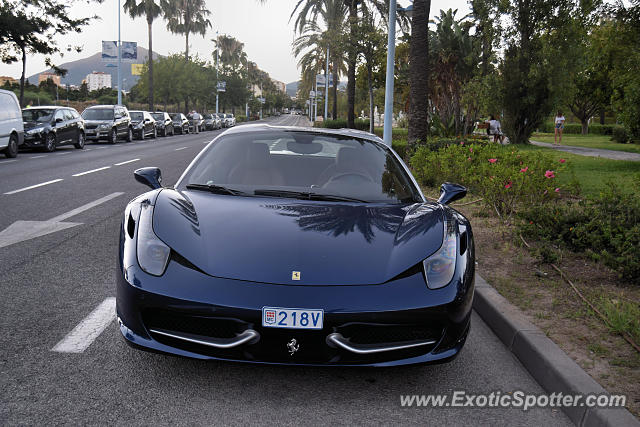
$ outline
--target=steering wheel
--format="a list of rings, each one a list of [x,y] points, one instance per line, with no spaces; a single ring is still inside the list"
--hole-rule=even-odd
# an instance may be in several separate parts
[[[340,173],[332,176],[327,182],[324,186],[328,185],[334,181],[338,181],[347,176],[356,176],[364,179],[369,182],[373,182],[373,179],[369,176],[363,173],[357,172],[343,172],[345,173]]]

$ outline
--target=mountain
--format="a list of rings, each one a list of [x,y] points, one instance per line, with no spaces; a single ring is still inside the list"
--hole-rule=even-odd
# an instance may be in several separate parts
[[[61,64],[58,67],[68,70],[66,76],[61,79],[61,84],[81,85],[82,81],[86,76],[94,71],[109,73],[112,77],[112,85],[114,89],[117,84],[117,67],[106,66],[109,64],[101,60],[101,51],[86,58]],[[121,69],[121,76],[123,80],[123,89],[128,90],[137,82],[138,76],[131,75],[131,66],[129,62],[122,62]],[[138,45],[137,50],[138,63],[143,63],[147,61],[148,55],[148,50]],[[38,84],[38,76],[40,73],[28,77],[29,82],[33,84]],[[160,55],[154,52],[153,57],[156,60]],[[42,72],[53,71],[50,69]]]
[[[291,97],[295,97],[297,93],[299,82],[300,84],[300,81],[297,81],[293,82],[286,84],[286,93]]]

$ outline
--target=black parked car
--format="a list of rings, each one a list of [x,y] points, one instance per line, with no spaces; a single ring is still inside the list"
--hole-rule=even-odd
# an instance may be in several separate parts
[[[115,144],[118,138],[124,138],[127,142],[131,142],[133,138],[133,131],[130,118],[129,113],[126,107],[117,105],[100,105],[86,108],[81,115],[85,122],[85,135],[87,140],[96,140],[105,139],[110,143]]]
[[[156,127],[158,135],[165,136],[173,136],[175,132],[174,129],[174,125],[172,119],[167,112],[154,112],[150,114],[156,121]]]
[[[143,111],[130,111],[131,120],[133,128],[133,132],[135,137],[142,140],[146,137],[156,138],[157,134],[156,122],[149,112]]]
[[[41,148],[49,152],[54,151],[57,146],[72,144],[79,149],[84,148],[85,142],[85,138],[84,121],[75,109],[55,106],[43,106],[23,109],[22,114],[24,129],[24,141],[23,148]]]
[[[181,134],[189,134],[189,121],[184,114],[180,113],[171,113],[170,116],[173,122],[174,130]]]

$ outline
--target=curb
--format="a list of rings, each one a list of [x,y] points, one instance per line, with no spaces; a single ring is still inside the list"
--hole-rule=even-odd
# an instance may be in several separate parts
[[[527,320],[522,311],[510,303],[476,273],[475,298],[472,306],[498,337],[519,360],[538,383],[549,393],[557,392],[566,395],[609,394],[604,389],[537,327]],[[640,422],[625,408],[591,408],[585,407],[562,407],[563,411],[575,425],[583,427],[600,426],[640,426]]]

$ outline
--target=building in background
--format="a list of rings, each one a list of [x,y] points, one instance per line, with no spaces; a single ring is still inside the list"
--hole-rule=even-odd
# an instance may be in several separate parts
[[[45,82],[50,79],[58,86],[62,85],[61,84],[61,78],[60,76],[53,73],[45,72],[38,74],[38,84]]]
[[[87,75],[85,80],[87,84],[89,92],[103,88],[112,88],[111,78],[111,74],[103,72],[97,72],[95,71]]]
[[[286,84],[282,82],[278,81],[274,79],[271,79],[277,89],[284,93],[286,93]]]
[[[4,84],[6,83],[13,84],[17,84],[18,82],[18,80],[9,76],[0,76],[0,86],[6,85]]]

